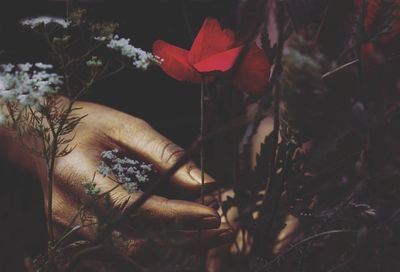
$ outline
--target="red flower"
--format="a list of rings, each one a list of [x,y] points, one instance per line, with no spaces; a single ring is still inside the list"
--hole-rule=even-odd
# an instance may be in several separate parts
[[[194,83],[201,83],[201,75],[224,73],[231,69],[243,47],[241,43],[236,41],[235,35],[233,31],[229,29],[222,30],[219,23],[216,19],[208,18],[204,21],[202,28],[195,39],[190,51],[172,45],[160,40],[156,41],[153,46],[153,53],[164,60],[161,67],[165,73],[179,81],[188,81]],[[270,65],[266,56],[263,50],[253,43],[250,48],[240,67],[234,82],[235,86],[239,89],[252,94],[258,94],[266,88],[268,81],[270,69]]]

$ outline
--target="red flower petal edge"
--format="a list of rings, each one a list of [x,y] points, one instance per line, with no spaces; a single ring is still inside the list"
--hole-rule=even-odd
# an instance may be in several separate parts
[[[163,59],[161,66],[162,70],[167,74],[175,79],[179,81],[189,81],[195,83],[201,83],[201,79],[200,76],[188,62],[188,51],[172,45],[163,41],[159,40],[153,44],[153,53]]]
[[[188,59],[190,63],[194,64],[207,58],[213,55],[220,53],[233,47],[235,41],[235,37],[234,33],[230,30],[222,30],[218,20],[211,18],[206,18],[200,30],[193,43],[188,55]]]

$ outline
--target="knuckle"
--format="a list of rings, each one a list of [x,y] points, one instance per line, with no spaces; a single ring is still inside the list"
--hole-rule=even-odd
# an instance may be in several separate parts
[[[167,164],[171,165],[176,163],[183,156],[184,152],[184,150],[178,146],[171,142],[167,141],[165,141],[160,145],[161,150],[160,154],[161,158],[160,159]]]

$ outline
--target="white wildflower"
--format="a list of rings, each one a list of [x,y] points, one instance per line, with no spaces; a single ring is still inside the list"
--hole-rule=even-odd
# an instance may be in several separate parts
[[[68,27],[71,23],[71,22],[66,20],[66,19],[56,17],[44,16],[40,16],[38,17],[26,18],[20,21],[21,25],[30,27],[31,28],[35,28],[42,25],[53,24],[59,25],[63,28],[68,28]]]
[[[163,61],[159,57],[154,55],[139,48],[134,47],[130,43],[130,39],[121,38],[116,34],[109,42],[106,46],[110,48],[119,51],[122,55],[132,59],[133,66],[139,69],[146,70],[148,69],[148,67],[154,64],[159,64]]]
[[[98,67],[103,65],[102,61],[96,56],[92,56],[92,58],[86,62],[86,65],[90,67]]]
[[[1,70],[3,70],[5,72],[11,72],[15,67],[15,65],[11,64],[3,64],[1,65],[0,66]]]
[[[44,97],[58,91],[59,87],[62,83],[62,77],[54,73],[49,73],[46,71],[38,69],[32,69],[34,65],[27,63],[23,64],[19,64],[16,66],[8,64],[8,65],[0,65],[0,98],[4,101],[16,102],[23,106],[35,106]]]
[[[100,166],[97,169],[98,172],[104,177],[105,177],[111,174],[112,173],[112,169],[103,162],[102,162]]]
[[[19,64],[17,65],[20,70],[24,72],[28,72],[32,67],[32,64],[28,63],[24,63],[26,64]]]
[[[85,190],[85,194],[89,195],[90,196],[96,196],[100,193],[100,189],[98,187],[97,189],[97,184],[95,182],[91,181],[92,182],[83,182],[82,184]]]
[[[107,151],[103,151],[101,154],[102,158],[106,159],[110,159],[110,160],[114,158],[115,158],[114,151],[115,150],[109,150]]]
[[[95,36],[93,39],[97,41],[103,42],[107,40],[111,40],[112,39],[112,35],[108,35],[110,36]]]
[[[146,163],[131,159],[127,157],[121,157],[117,148],[113,150],[108,150],[101,153],[103,160],[97,170],[98,172],[104,176],[112,175],[116,177],[117,181],[125,188],[130,192],[135,192],[140,190],[140,185],[144,184],[150,180],[150,175],[153,171],[151,165]]]
[[[39,69],[47,70],[48,69],[52,69],[53,67],[54,66],[50,64],[46,64],[39,62],[34,64],[36,65],[35,66]]]

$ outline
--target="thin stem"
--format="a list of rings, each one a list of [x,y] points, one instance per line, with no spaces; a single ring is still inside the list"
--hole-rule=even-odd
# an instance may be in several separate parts
[[[323,17],[321,23],[319,24],[317,32],[315,36],[314,41],[316,44],[319,41],[320,35],[325,24],[328,16],[328,12],[331,5],[332,0],[328,0],[325,7],[323,14]]]
[[[50,148],[50,156],[47,160],[47,173],[48,185],[47,183],[48,191],[48,214],[47,212],[48,220],[48,228],[50,243],[51,246],[54,242],[53,220],[52,216],[53,194],[54,172],[55,161],[57,156],[58,146],[58,140],[61,132],[70,113],[71,113],[74,101],[69,100],[68,106],[62,119],[56,131],[52,130],[53,137]],[[47,117],[50,127],[53,124],[51,118]]]
[[[200,104],[200,138],[203,139],[205,138],[205,95],[207,85],[205,77],[202,77],[201,87]],[[205,176],[205,151],[204,144],[203,140],[200,144],[200,160],[201,182],[201,204],[205,206],[204,178]],[[199,229],[198,234],[198,243],[200,251],[201,251],[201,247],[202,233],[201,229]],[[206,256],[205,254],[201,254],[202,260],[203,258],[202,264],[205,264]]]
[[[66,5],[66,18],[68,18],[70,13],[70,4],[71,0],[67,0]]]
[[[277,210],[279,206],[280,199],[283,189],[283,182],[285,181],[277,178],[277,161],[276,161],[279,143],[280,118],[279,109],[281,97],[280,96],[280,86],[279,81],[282,71],[282,65],[281,61],[282,57],[283,47],[285,39],[284,22],[284,7],[282,2],[276,1],[277,7],[277,27],[278,35],[277,52],[274,63],[274,74],[272,79],[274,85],[270,87],[274,88],[274,125],[272,133],[271,131],[272,142],[268,180],[266,187],[266,193],[264,197],[258,222],[256,237],[254,247],[254,257],[265,257],[267,253],[268,244]],[[286,177],[282,175],[283,179]]]
[[[48,212],[47,214],[48,218],[47,222],[48,224],[48,228],[50,243],[50,245],[52,245],[54,241],[53,221],[52,216],[53,194],[53,188],[54,176],[53,174],[54,170],[55,158],[55,154],[57,150],[56,141],[54,138],[51,147],[51,155],[50,159],[47,164],[48,194]]]
[[[366,13],[366,10],[367,0],[363,0],[362,3],[360,20],[359,21],[359,34],[360,36],[358,41],[357,42],[357,48],[358,60],[357,64],[358,76],[358,87],[357,92],[358,90],[357,96],[364,104],[365,100],[365,93],[363,89],[364,86],[363,81],[363,73],[362,52],[362,48],[365,37],[365,30],[364,25]]]
[[[295,244],[278,256],[276,257],[267,264],[256,271],[256,272],[265,271],[268,267],[275,263],[277,263],[286,256],[294,250],[299,247],[316,239],[327,236],[331,235],[340,234],[356,234],[357,232],[353,230],[349,229],[344,229],[340,230],[333,230],[320,233],[311,236],[306,238]]]
[[[202,139],[204,139],[205,135],[205,94],[207,86],[207,84],[205,78],[202,79],[201,88],[200,109],[201,109],[200,126],[200,134]],[[204,172],[205,156],[204,143],[201,143],[200,150],[200,160],[201,180],[201,202],[204,206],[205,203],[204,197],[204,182],[205,170]]]

